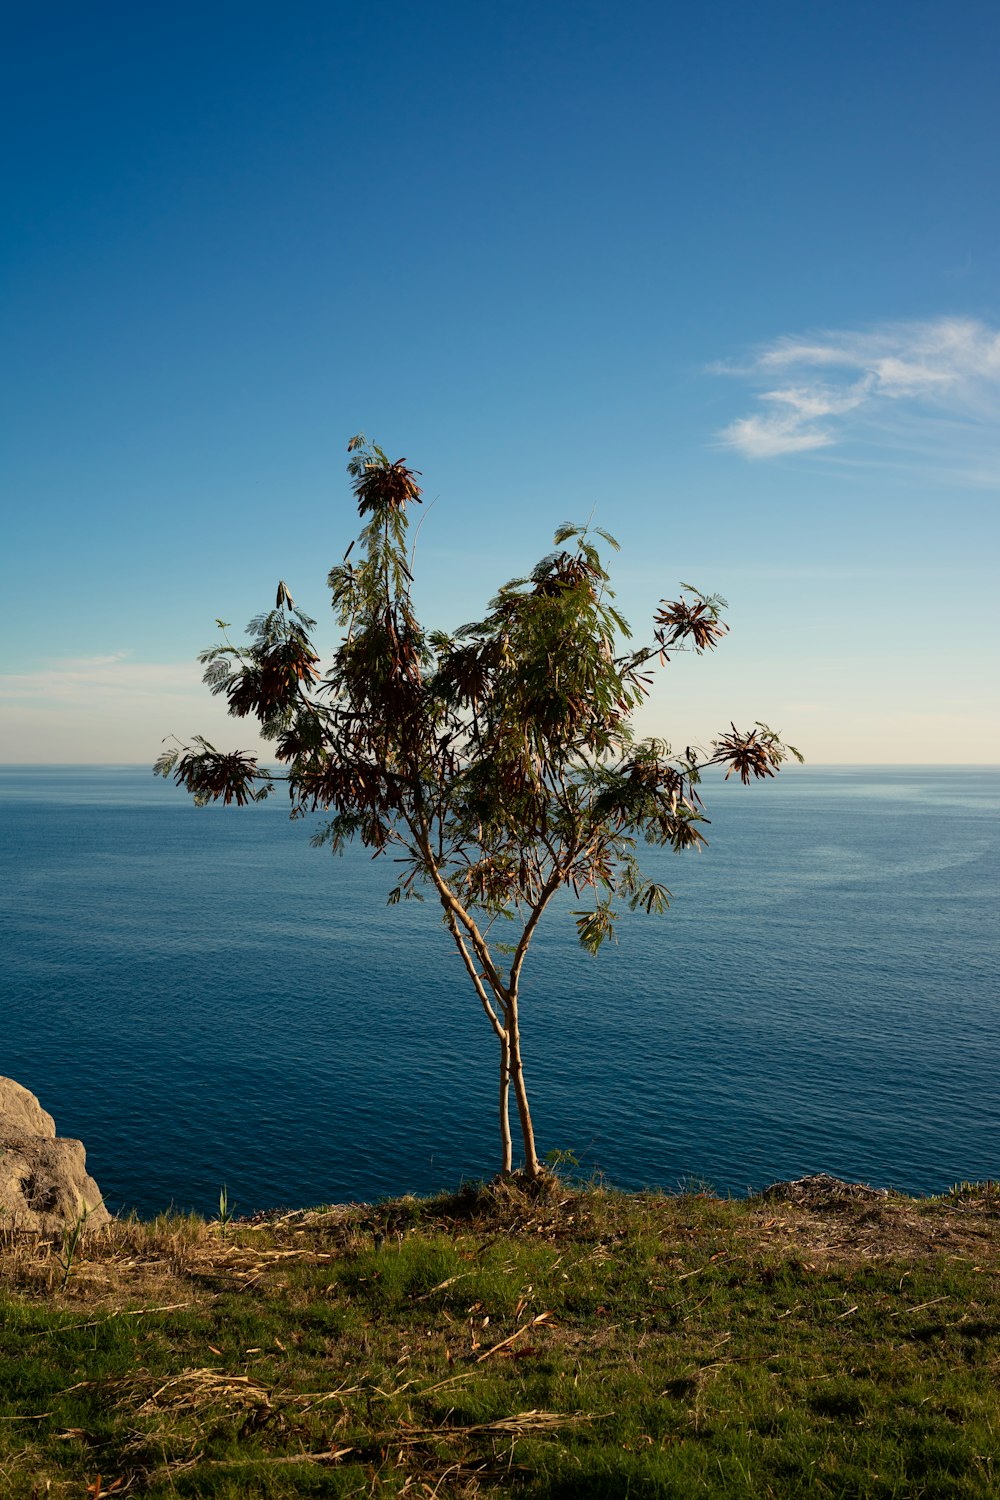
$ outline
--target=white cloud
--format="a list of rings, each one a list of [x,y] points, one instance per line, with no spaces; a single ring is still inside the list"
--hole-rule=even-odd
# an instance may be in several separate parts
[[[752,416],[736,420],[727,427],[721,435],[726,443],[752,458],[763,458],[827,446],[834,441],[832,436],[822,429],[807,426],[798,414],[794,413],[765,416]]]
[[[931,321],[887,324],[867,331],[834,331],[802,338],[785,337],[760,350],[748,364],[714,366],[715,371],[745,380],[763,409],[735,419],[718,434],[723,443],[750,458],[763,458],[854,443],[919,452],[971,482],[996,482],[1000,476],[1000,441],[996,438],[1000,416],[1000,332],[975,319],[942,318]]]

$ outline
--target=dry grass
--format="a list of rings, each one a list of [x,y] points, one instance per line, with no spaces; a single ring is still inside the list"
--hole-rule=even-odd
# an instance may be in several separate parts
[[[558,1183],[527,1193],[515,1184],[492,1183],[433,1200],[405,1198],[377,1206],[359,1204],[261,1214],[225,1226],[192,1216],[163,1216],[153,1221],[119,1220],[83,1236],[61,1299],[113,1314],[142,1301],[130,1315],[187,1305],[185,1293],[247,1289],[283,1268],[323,1265],[382,1244],[397,1245],[416,1230],[476,1235],[484,1248],[502,1238],[528,1239],[537,1244],[590,1244],[596,1258],[610,1254],[618,1235],[640,1209],[649,1229],[673,1240],[679,1248],[704,1223],[706,1206],[714,1204],[745,1249],[803,1253],[822,1265],[946,1255],[971,1258],[995,1245],[1000,1233],[1000,1183],[960,1184],[949,1194],[921,1200],[821,1175],[775,1185],[751,1200],[719,1200],[710,1193],[674,1196],[570,1191]],[[65,1274],[60,1241],[6,1230],[0,1233],[0,1288],[55,1298]]]
[[[971,1257],[995,1244],[1000,1226],[1000,1183],[963,1184],[945,1196],[921,1200],[860,1184],[847,1184],[822,1174],[775,1185],[751,1203],[747,1229],[764,1243],[770,1241],[806,1251],[823,1264],[906,1258],[915,1259],[945,1255]]]

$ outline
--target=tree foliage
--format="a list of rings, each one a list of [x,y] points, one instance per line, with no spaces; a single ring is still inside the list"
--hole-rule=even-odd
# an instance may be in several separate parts
[[[592,954],[612,935],[620,908],[662,913],[670,891],[643,872],[637,854],[642,843],[686,850],[704,844],[700,779],[707,765],[722,766],[745,782],[772,776],[794,750],[765,724],[725,731],[707,750],[674,752],[660,739],[635,740],[630,720],[673,651],[713,651],[727,632],[723,600],[683,584],[678,598],[659,602],[649,641],[637,647],[616,604],[601,549],[618,550],[614,538],[597,528],[566,523],[555,532],[554,547],[527,575],[504,584],[481,619],[450,633],[424,630],[413,612],[408,532],[411,509],[422,501],[417,472],[358,435],[349,446],[349,466],[363,529],[328,579],[341,637],[325,672],[311,641],[316,622],[297,607],[283,581],[273,608],[251,620],[243,645],[226,639],[201,655],[206,682],[237,718],[255,717],[280,771],[263,766],[251,755],[221,752],[204,739],[166,749],[154,769],[188,789],[199,803],[259,801],[284,783],[294,816],[319,810],[325,815],[313,841],[338,851],[355,838],[379,854],[391,848],[400,876],[389,903],[433,893],[499,1046],[501,1170],[513,1170],[508,1091],[514,1090],[527,1176],[540,1175],[520,1048],[519,987],[531,940],[552,897],[567,887],[579,903],[574,913],[580,943]]]

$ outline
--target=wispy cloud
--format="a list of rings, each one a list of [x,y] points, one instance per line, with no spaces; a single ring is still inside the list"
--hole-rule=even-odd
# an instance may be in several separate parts
[[[154,662],[138,659],[125,650],[109,654],[59,659],[40,664],[35,670],[0,674],[0,762],[124,762],[152,763],[163,739],[173,733],[186,740],[194,731],[205,734],[216,743],[260,751],[261,747],[252,725],[235,726],[227,716],[225,701],[212,697],[201,683],[201,669],[196,662]]]
[[[151,663],[132,659],[126,650],[110,654],[60,659],[46,664],[35,671],[0,675],[0,702],[31,702],[59,706],[71,704],[88,706],[98,701],[105,704],[114,701],[162,701],[164,696],[194,696],[200,682],[201,670],[196,663]]]
[[[929,454],[952,469],[960,461],[970,482],[996,482],[1000,475],[1000,332],[975,319],[942,318],[932,321],[887,324],[865,331],[832,331],[806,337],[785,337],[758,351],[748,363],[715,365],[713,371],[743,380],[754,392],[758,408],[728,424],[718,435],[722,443],[753,460],[859,443],[908,452],[926,462]]]

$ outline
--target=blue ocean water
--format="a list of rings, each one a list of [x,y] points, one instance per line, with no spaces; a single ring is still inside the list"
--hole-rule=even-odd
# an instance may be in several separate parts
[[[439,1189],[491,1173],[497,1163],[494,1041],[432,902],[385,908],[393,867],[358,850],[333,861],[277,801],[248,809],[196,808],[184,794],[140,768],[0,768],[0,935],[3,951],[0,1070],[36,1091],[64,1134],[81,1137],[109,1205],[151,1214],[169,1205],[212,1211],[224,1182],[237,1212]],[[524,1052],[540,1147],[568,1150],[619,1187],[672,1186],[693,1175],[733,1193],[813,1170],[924,1192],[1000,1173],[1000,1009],[996,980],[1000,770],[803,767],[748,789],[732,783],[707,788],[711,846],[702,856],[651,853],[647,862],[675,895],[666,917],[623,920],[619,944],[592,960],[577,947],[568,901],[540,931],[522,988]]]

